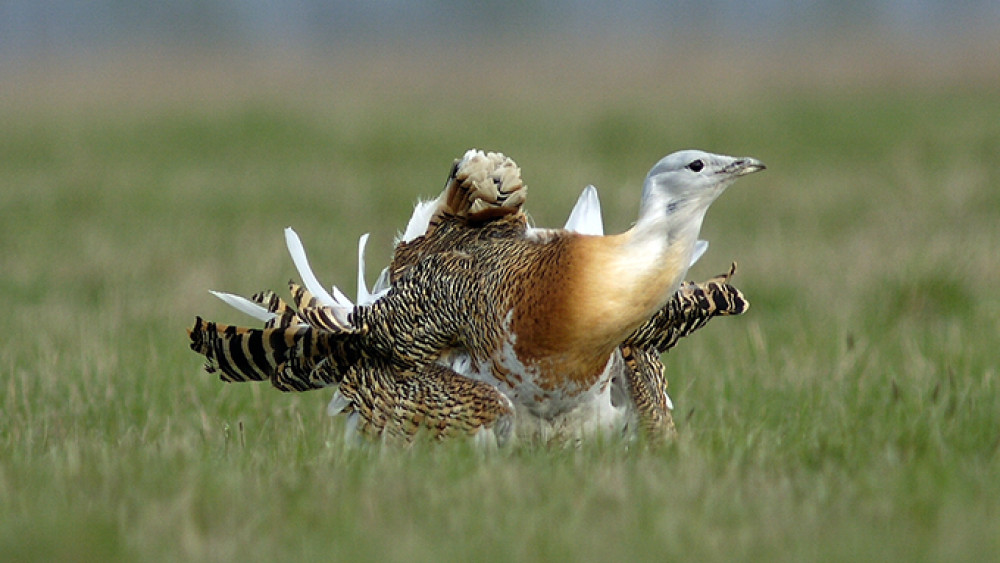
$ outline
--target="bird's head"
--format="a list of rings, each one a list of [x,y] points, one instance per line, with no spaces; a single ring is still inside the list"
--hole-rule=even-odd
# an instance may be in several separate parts
[[[644,183],[640,214],[652,212],[672,214],[682,209],[693,210],[704,210],[730,185],[739,177],[764,169],[765,165],[758,160],[748,157],[733,157],[709,153],[697,150],[684,150],[670,154],[659,161],[649,172]]]

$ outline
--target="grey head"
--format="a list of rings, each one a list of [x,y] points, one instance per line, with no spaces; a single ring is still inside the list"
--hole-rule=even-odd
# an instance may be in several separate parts
[[[658,161],[649,172],[644,183],[640,211],[640,215],[652,210],[648,206],[665,207],[668,214],[680,208],[705,210],[721,193],[739,177],[764,169],[765,165],[757,159],[746,157],[736,157],[714,154],[698,150],[682,150],[671,154]]]

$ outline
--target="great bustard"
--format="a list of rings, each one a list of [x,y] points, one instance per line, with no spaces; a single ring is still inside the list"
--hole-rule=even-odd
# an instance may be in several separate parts
[[[330,409],[350,414],[350,426],[368,434],[410,437],[422,427],[437,435],[475,434],[504,440],[511,433],[543,437],[577,436],[598,430],[619,431],[635,422],[655,434],[673,432],[659,354],[715,316],[743,313],[747,301],[728,282],[728,274],[701,284],[679,284],[689,265],[705,247],[696,238],[707,207],[736,177],[763,168],[759,162],[687,150],[664,158],[652,169],[645,182],[640,217],[635,227],[622,235],[602,236],[595,192],[589,187],[572,213],[568,231],[530,228],[521,208],[526,192],[515,164],[501,154],[471,151],[455,165],[439,199],[419,205],[375,294],[359,291],[359,304],[353,307],[340,292],[326,293],[312,275],[297,237],[289,233],[289,247],[308,289],[291,284],[297,313],[268,291],[253,297],[259,308],[244,304],[243,309],[268,319],[265,330],[230,327],[197,320],[191,332],[192,348],[208,357],[207,367],[228,381],[268,380],[282,390],[304,390],[340,384]]]

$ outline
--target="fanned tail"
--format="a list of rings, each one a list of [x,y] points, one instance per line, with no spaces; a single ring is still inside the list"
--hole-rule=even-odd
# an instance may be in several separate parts
[[[520,169],[513,160],[501,153],[469,149],[461,159],[455,161],[442,192],[436,199],[418,203],[404,233],[397,242],[402,244],[409,243],[420,237],[430,235],[444,217],[456,217],[469,224],[479,224],[496,218],[519,213],[526,199],[527,189],[520,176]]]
[[[472,222],[482,222],[496,217],[519,212],[526,198],[527,190],[520,176],[520,169],[513,160],[498,152],[483,153],[477,150],[469,150],[453,167],[441,198],[442,207],[438,209],[438,214],[446,213],[465,218]]]

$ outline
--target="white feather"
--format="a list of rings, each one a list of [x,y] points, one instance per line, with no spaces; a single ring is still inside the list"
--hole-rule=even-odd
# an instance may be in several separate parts
[[[359,306],[364,305],[368,305],[376,301],[388,292],[389,288],[388,275],[388,268],[384,268],[372,289],[369,292],[365,278],[365,273],[366,265],[365,256],[367,241],[370,234],[366,233],[359,239],[358,258],[358,288],[357,303]]]
[[[695,244],[694,249],[691,260],[690,259],[689,267],[694,265],[705,253],[707,250],[709,245],[708,241],[702,240],[697,240]]]
[[[600,236],[604,234],[603,221],[600,203],[596,188],[592,185],[588,185],[580,195],[565,225],[564,229],[586,235],[596,235]]]
[[[365,252],[366,246],[370,233],[365,233],[360,237],[358,245],[358,262],[357,285],[357,303],[360,305],[371,302],[371,293],[369,292],[365,278]]]
[[[334,394],[327,408],[327,414],[330,416],[335,416],[341,412],[350,405],[350,401],[338,390]]]
[[[372,289],[378,298],[379,297],[389,291],[390,287],[389,276],[389,270],[387,266],[386,268],[383,268]]]
[[[310,267],[302,242],[294,230],[288,227],[285,231],[286,244],[294,264],[300,275],[306,288],[321,304],[333,307],[352,307],[353,305],[339,290],[335,290],[337,298],[328,293],[319,282]]]
[[[423,235],[427,230],[430,220],[437,208],[439,203],[438,199],[426,201],[421,201],[416,204],[405,231],[399,242],[410,242],[418,237]]]
[[[331,288],[331,292],[334,300],[340,304],[344,307],[349,307],[353,306],[349,298],[334,284]]]
[[[360,420],[360,416],[358,412],[354,411],[347,416],[347,420],[344,426],[344,435],[345,445],[352,447],[359,447],[362,443],[362,437],[358,431],[358,425]]]
[[[210,293],[232,307],[252,317],[265,322],[269,321],[277,316],[277,314],[269,311],[264,307],[257,303],[238,295],[210,290]]]

